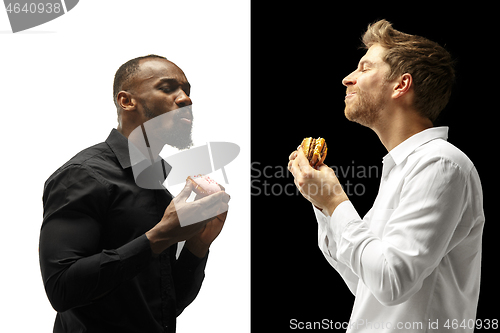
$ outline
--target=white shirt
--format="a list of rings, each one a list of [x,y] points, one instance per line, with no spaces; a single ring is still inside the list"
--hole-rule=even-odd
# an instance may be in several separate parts
[[[314,208],[319,227],[318,232],[319,247],[328,261],[342,277],[351,291],[356,296],[347,332],[473,332],[479,293],[481,261],[481,241],[484,222],[482,191],[479,176],[473,164],[464,153],[446,141],[448,130],[447,126],[425,130],[409,138],[390,151],[384,158],[382,176],[379,192],[373,206],[362,220],[349,200],[341,203],[330,217]]]

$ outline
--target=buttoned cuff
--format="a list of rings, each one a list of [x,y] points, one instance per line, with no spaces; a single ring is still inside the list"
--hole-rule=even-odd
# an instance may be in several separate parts
[[[144,234],[117,249],[116,252],[119,257],[121,265],[121,272],[125,279],[130,279],[134,277],[141,271],[151,263],[152,259],[152,254],[149,240],[148,239],[145,234]]]
[[[346,200],[338,205],[334,211],[330,219],[329,224],[331,230],[334,238],[337,244],[340,244],[342,238],[342,234],[347,225],[352,222],[362,220],[352,204],[350,200]]]
[[[313,205],[312,205],[317,221],[321,228],[325,228],[328,223],[330,216],[327,215],[323,213],[323,211],[317,208]]]

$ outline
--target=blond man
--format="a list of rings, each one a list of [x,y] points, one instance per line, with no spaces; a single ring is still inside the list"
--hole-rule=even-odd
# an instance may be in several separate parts
[[[448,127],[433,127],[433,122],[449,101],[454,78],[453,62],[449,53],[438,44],[422,37],[403,33],[394,29],[389,22],[382,20],[369,26],[362,39],[367,51],[360,61],[357,68],[341,81],[346,88],[345,107],[345,118],[373,129],[389,153],[383,158],[382,176],[378,195],[370,211],[362,219],[340,185],[334,171],[323,164],[313,170],[302,151],[290,154],[289,168],[300,191],[313,205],[318,224],[318,244],[327,260],[343,278],[348,287],[355,296],[355,300],[347,332],[427,332],[434,331],[473,332],[480,287],[481,243],[484,221],[481,184],[475,167],[466,155],[447,141]],[[336,150],[331,150],[328,155],[334,155]]]

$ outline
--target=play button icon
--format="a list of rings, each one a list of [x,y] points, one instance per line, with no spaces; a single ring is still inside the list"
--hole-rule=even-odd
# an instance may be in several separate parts
[[[5,8],[7,12],[11,27],[14,33],[28,29],[45,23],[63,15],[75,7],[79,0],[48,0],[42,1],[30,0],[26,1],[20,0],[4,0]]]

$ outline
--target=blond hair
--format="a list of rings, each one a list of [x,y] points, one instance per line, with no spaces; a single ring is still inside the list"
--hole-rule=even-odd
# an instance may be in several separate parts
[[[408,73],[412,76],[414,92],[414,108],[422,115],[434,121],[447,104],[451,95],[452,88],[455,77],[451,55],[442,47],[438,44],[423,37],[404,33],[394,29],[391,23],[385,20],[380,20],[368,26],[362,38],[365,48],[369,48],[374,44],[378,44],[387,49],[383,60],[390,65],[390,72],[386,80],[392,81],[402,74]]]

